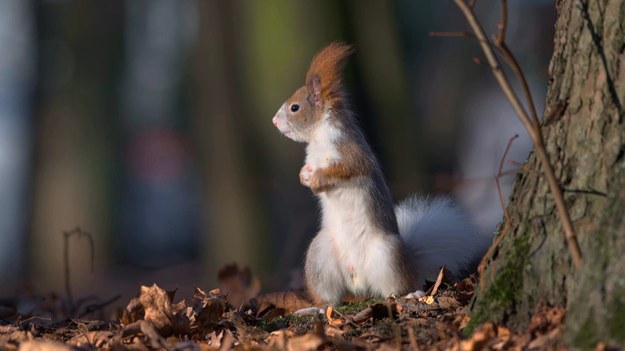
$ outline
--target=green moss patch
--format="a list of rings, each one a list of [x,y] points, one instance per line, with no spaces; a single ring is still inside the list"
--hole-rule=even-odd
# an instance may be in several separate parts
[[[595,346],[598,340],[597,335],[596,323],[591,315],[586,320],[582,326],[578,331],[574,339],[574,344],[582,349],[587,350],[592,350]]]
[[[501,268],[496,271],[494,277],[485,291],[477,294],[476,302],[471,312],[471,321],[463,333],[467,335],[471,334],[476,327],[489,320],[499,322],[507,311],[512,310],[521,296],[521,290],[523,286],[523,272],[527,263],[530,246],[528,234],[527,233],[515,239],[510,250],[506,254],[505,261]]]
[[[617,341],[621,343],[625,342],[625,305],[623,301],[618,297],[625,296],[625,289],[620,289],[622,290],[617,293],[613,296],[617,299],[611,303],[608,312],[607,321],[607,325],[610,337]]]
[[[272,332],[277,330],[284,329],[291,327],[298,334],[303,334],[313,329],[316,322],[323,318],[321,315],[288,315],[275,318],[270,321],[260,321],[256,326],[268,332]]]
[[[364,309],[370,305],[373,305],[379,303],[384,303],[384,299],[364,299],[362,300],[356,300],[341,306],[335,307],[335,310],[342,314],[351,315],[349,314],[354,314]]]

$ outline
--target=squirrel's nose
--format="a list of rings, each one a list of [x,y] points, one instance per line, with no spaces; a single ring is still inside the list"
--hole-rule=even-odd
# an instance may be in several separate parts
[[[278,126],[278,122],[276,117],[273,117],[272,121],[274,125],[275,126],[277,127]]]

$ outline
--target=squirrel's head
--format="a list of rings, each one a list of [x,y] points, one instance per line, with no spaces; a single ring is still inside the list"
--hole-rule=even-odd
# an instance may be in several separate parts
[[[306,85],[298,89],[281,107],[273,118],[273,122],[280,132],[294,141],[303,142],[309,142],[314,132],[326,116],[333,109],[341,108],[345,105],[343,101],[343,93],[341,85],[341,75],[346,59],[352,53],[352,46],[340,43],[332,43],[319,52],[313,59],[306,77]]]

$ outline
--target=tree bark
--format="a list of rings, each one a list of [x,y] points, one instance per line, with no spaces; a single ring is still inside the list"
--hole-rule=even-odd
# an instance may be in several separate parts
[[[514,328],[521,328],[528,323],[536,306],[542,304],[567,307],[565,339],[574,347],[591,348],[599,341],[625,344],[625,264],[625,185],[625,131],[623,102],[625,98],[625,0],[562,0],[557,3],[557,17],[554,51],[550,66],[550,81],[542,123],[542,128],[548,153],[564,193],[582,250],[583,260],[580,269],[575,269],[566,245],[561,223],[540,164],[535,155],[531,154],[515,185],[508,207],[511,217],[510,229],[497,235],[506,235],[490,260],[472,307],[473,325],[488,320],[503,322]]]

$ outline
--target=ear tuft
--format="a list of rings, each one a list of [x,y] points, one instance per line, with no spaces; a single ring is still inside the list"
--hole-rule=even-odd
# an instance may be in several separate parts
[[[342,98],[341,75],[347,59],[353,51],[353,47],[343,43],[335,42],[330,44],[320,51],[313,59],[306,77],[306,82],[310,94],[309,98],[315,99],[315,105],[320,106],[323,104],[333,105]],[[314,92],[318,92],[317,96]]]
[[[313,106],[320,107],[321,105],[321,84],[320,79],[318,75],[315,74],[307,79],[307,89],[309,94],[308,96],[308,100]]]

